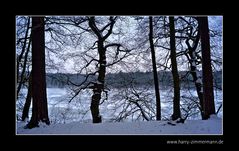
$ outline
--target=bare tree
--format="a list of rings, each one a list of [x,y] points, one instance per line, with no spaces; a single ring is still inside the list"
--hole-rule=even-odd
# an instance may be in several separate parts
[[[213,79],[211,63],[210,44],[210,40],[208,22],[208,18],[206,17],[197,17],[198,22],[199,26],[201,42],[202,52],[202,69],[203,75],[202,73],[203,79],[203,94],[204,92],[203,98],[203,102],[204,106],[203,107],[204,115],[204,119],[207,119],[211,116],[209,115],[215,114],[214,94],[213,91]]]
[[[123,73],[125,74],[120,73],[115,80],[119,80],[122,81],[120,86],[121,87],[116,89],[117,92],[113,95],[111,100],[109,103],[113,106],[111,110],[113,111],[113,115],[112,116],[111,121],[116,121],[118,122],[126,120],[138,121],[138,120],[142,121],[147,120],[145,121],[150,121],[154,119],[156,116],[155,109],[154,94],[151,90],[151,83],[145,83],[142,85],[137,85],[140,78],[139,79],[139,75],[136,71],[131,73]]]
[[[28,82],[29,83],[28,86],[27,96],[24,106],[22,114],[22,121],[25,121],[26,118],[29,118],[29,111],[31,103],[32,95],[32,73],[31,71]]]
[[[87,110],[91,115],[93,119],[93,123],[101,123],[100,106],[104,108],[105,103],[107,103],[108,94],[115,94],[110,92],[111,81],[106,80],[108,72],[118,72],[122,71],[139,73],[143,70],[148,72],[148,74],[152,74],[151,70],[153,69],[153,76],[149,76],[151,89],[154,83],[155,95],[152,90],[149,97],[147,92],[136,86],[129,84],[127,88],[118,90],[120,100],[115,101],[119,103],[115,107],[120,113],[114,116],[116,121],[120,121],[130,117],[136,117],[136,120],[169,119],[170,115],[173,120],[178,118],[185,117],[184,119],[192,115],[199,113],[199,108],[203,118],[204,109],[202,85],[200,72],[202,60],[201,51],[199,47],[201,43],[200,38],[200,34],[201,30],[198,29],[198,23],[195,17],[172,17],[164,16],[146,17],[135,17],[134,21],[130,20],[134,17],[90,16],[49,16],[45,18],[45,44],[38,40],[41,45],[45,45],[46,52],[45,71],[69,72],[66,68],[71,67],[71,73],[64,74],[49,74],[55,81],[62,82],[64,86],[70,89],[67,98],[61,100],[62,103],[66,100],[70,102],[74,99],[76,104],[80,102],[81,96],[81,90],[87,91],[90,97],[86,103],[91,106]],[[18,71],[17,75],[18,79],[18,85],[17,90],[21,97],[24,91],[20,91],[26,86],[28,90],[25,104],[23,109],[22,120],[28,117],[28,113],[31,102],[31,90],[34,91],[34,77],[32,83],[30,74],[31,62],[31,44],[33,40],[30,31],[34,34],[36,27],[31,28],[31,22],[29,18],[24,17],[21,36],[17,39]],[[216,70],[221,65],[220,54],[216,54],[216,42],[211,48],[212,69]],[[167,97],[169,98],[166,107],[161,109],[160,103],[165,103],[160,100],[159,82],[162,93],[165,87],[170,89]],[[185,98],[180,98],[180,92],[184,95],[185,85],[191,87],[186,91],[191,91],[191,89],[195,85],[198,97],[194,94],[188,95],[185,94]],[[67,111],[60,113],[60,109],[55,115],[57,117],[58,113],[64,118],[64,122],[70,121],[67,114],[71,112]],[[181,76],[180,67],[186,67],[190,69]],[[216,35],[219,33],[209,30],[210,36]],[[165,75],[160,73],[160,79],[157,71],[168,72]],[[129,46],[135,47],[135,51],[128,50]],[[165,115],[165,108],[169,111],[173,110],[173,116],[168,111]],[[127,26],[120,26],[125,23],[128,21]],[[73,63],[69,67],[67,61]],[[156,102],[152,102],[152,98],[156,98]],[[34,50],[36,47],[36,39],[34,45]],[[33,124],[28,127],[38,126]],[[36,107],[34,107],[33,111],[37,111]],[[104,114],[105,110],[101,110],[102,114]],[[120,82],[115,79],[114,83]],[[33,57],[35,61],[36,64],[36,57]],[[38,91],[44,95],[44,92]],[[37,70],[41,69],[40,65]],[[46,102],[44,97],[42,100]],[[174,94],[173,99],[171,94]]]
[[[175,34],[177,49],[177,53],[176,55],[179,61],[180,66],[185,66],[185,62],[189,68],[189,72],[186,72],[186,74],[181,76],[181,80],[184,80],[183,85],[187,84],[191,85],[191,79],[190,74],[192,77],[192,81],[195,86],[198,97],[199,103],[194,107],[198,107],[201,113],[201,117],[204,118],[203,111],[204,106],[203,99],[203,87],[200,68],[201,68],[202,58],[201,53],[201,49],[197,46],[200,46],[200,32],[198,29],[198,23],[195,17],[180,17],[175,18],[176,23]],[[164,50],[170,50],[168,46],[167,40],[163,40],[167,42],[162,42],[161,39],[169,37],[167,30],[167,20],[162,20],[158,19],[158,25],[162,25],[157,28],[159,36],[156,39],[155,46]],[[214,51],[211,55],[212,60],[212,64],[216,72],[220,68],[221,64],[220,65],[221,60],[220,51],[220,45],[215,45],[210,48],[214,50]],[[220,28],[214,28],[209,30],[210,34],[210,37],[214,38],[214,43],[218,43],[218,39],[220,42]],[[163,64],[159,64],[159,66],[164,66],[166,70],[169,68],[168,63],[169,55],[166,55],[166,57],[162,57],[163,60],[165,60]],[[218,89],[218,84],[217,86],[218,81],[214,81],[217,89]],[[165,29],[160,31],[159,29]],[[167,52],[164,54],[168,54]],[[193,102],[196,103],[198,102]]]
[[[169,17],[170,33],[170,41],[171,55],[170,55],[172,67],[172,71],[174,87],[174,92],[173,107],[173,111],[172,120],[175,120],[181,118],[180,105],[180,84],[178,72],[177,65],[176,55],[175,38],[175,30],[174,21],[174,17]]]
[[[161,113],[160,96],[159,89],[158,78],[156,64],[155,53],[153,39],[153,20],[151,15],[149,18],[149,39],[151,52],[152,58],[153,73],[154,75],[155,92],[156,98],[156,120],[161,120]]]
[[[33,128],[38,126],[39,122],[41,122],[46,123],[48,126],[50,123],[48,115],[47,96],[46,91],[46,87],[45,66],[45,31],[44,29],[45,25],[44,21],[44,17],[32,17],[32,95],[33,99],[32,116],[30,121],[26,126],[26,128]]]
[[[199,109],[201,113],[201,117],[203,118],[203,100],[202,83],[198,67],[201,63],[201,57],[199,53],[200,51],[198,48],[200,37],[200,32],[199,32],[197,27],[197,23],[195,19],[191,17],[187,18],[183,17],[178,17],[178,24],[180,25],[177,30],[180,36],[176,36],[180,41],[180,43],[184,43],[186,44],[186,48],[183,44],[182,46],[182,50],[177,53],[177,57],[181,57],[181,59],[183,54],[186,58],[185,63],[186,61],[189,65],[189,72],[182,76],[182,79],[187,78],[188,78],[188,75],[191,75],[192,77],[193,82],[195,86],[198,97],[199,103],[200,105],[197,106]]]
[[[20,54],[18,55],[17,56],[17,84],[18,82],[17,91],[17,98],[19,97],[19,93],[22,87],[26,82],[27,76],[26,72],[27,68],[28,55],[30,50],[31,38],[31,36],[29,36],[30,24],[30,18],[29,16],[26,20],[27,24],[22,26],[23,30],[25,26],[26,29],[22,31],[25,33],[25,34],[23,38],[20,37],[20,33],[18,36],[17,34],[17,45],[20,46],[21,50]],[[22,71],[19,73],[20,69]],[[23,64],[22,62],[23,60]],[[21,44],[22,43],[24,44]]]
[[[70,46],[73,47],[78,48],[78,51],[71,51],[64,53],[61,57],[64,61],[68,58],[74,59],[75,63],[74,68],[76,72],[80,74],[83,72],[85,77],[84,81],[73,82],[69,76],[65,75],[66,81],[72,91],[73,96],[71,97],[70,102],[83,90],[92,88],[93,92],[91,104],[91,110],[93,119],[93,123],[97,123],[101,122],[101,120],[99,112],[99,108],[102,92],[107,93],[107,89],[105,84],[105,80],[106,68],[118,63],[128,56],[130,50],[126,49],[120,42],[112,42],[112,40],[108,38],[111,35],[118,35],[122,33],[119,31],[113,31],[113,27],[117,18],[118,17],[52,17],[48,17],[47,21],[48,25],[47,24],[48,29],[47,30],[52,38],[52,39],[56,39],[57,43],[59,49],[67,43],[62,40],[65,39],[69,42]],[[95,70],[96,71],[92,70],[92,66],[95,66]],[[79,43],[79,38],[80,40],[83,36],[81,43]],[[83,35],[88,37],[84,39]],[[64,30],[68,31],[65,34]],[[71,32],[74,30],[76,32]],[[109,59],[107,59],[107,54]],[[84,47],[84,49],[80,48]]]
[[[110,16],[109,19],[109,23],[108,23],[100,29],[96,24],[97,21],[96,21],[95,17],[89,17],[89,28],[90,26],[92,32],[96,35],[97,39],[97,49],[99,58],[95,60],[97,60],[98,71],[96,71],[98,74],[97,81],[95,82],[90,82],[88,86],[86,87],[93,89],[93,94],[91,104],[91,112],[93,120],[93,123],[99,123],[102,121],[101,116],[99,113],[99,108],[101,97],[101,93],[106,90],[105,89],[105,83],[106,67],[110,66],[118,62],[124,58],[126,57],[127,52],[129,52],[129,50],[125,50],[119,49],[123,46],[122,45],[118,43],[111,43],[105,44],[108,37],[112,34],[114,25],[116,21],[117,17],[114,17]],[[116,47],[117,51],[115,55],[115,58],[113,62],[107,64],[106,51],[112,47]],[[118,55],[120,51],[126,52],[124,56],[118,59]],[[108,30],[108,31],[105,30],[109,29]]]
[[[100,31],[96,25],[95,21],[95,17],[90,17],[89,20],[89,25],[92,30],[97,37],[98,39],[97,44],[99,56],[99,71],[98,80],[97,82],[93,84],[92,88],[93,90],[93,94],[91,104],[91,110],[93,121],[93,123],[99,123],[102,121],[101,117],[99,113],[99,105],[101,97],[101,93],[104,88],[105,79],[106,69],[106,47],[104,46],[104,42],[109,36],[112,32],[112,31],[115,21],[116,18],[110,17],[110,23],[108,24],[102,29]],[[110,27],[107,33],[103,36],[103,32],[105,27],[106,29],[108,25]]]

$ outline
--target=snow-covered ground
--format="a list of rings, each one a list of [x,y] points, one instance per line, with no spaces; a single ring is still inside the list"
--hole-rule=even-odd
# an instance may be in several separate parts
[[[189,134],[222,134],[222,127],[223,107],[219,112],[216,117],[212,117],[212,119],[202,121],[198,109],[194,107],[190,112],[190,115],[184,124],[176,124],[176,126],[169,125],[167,122],[172,114],[172,92],[169,90],[161,90],[162,121],[155,121],[155,108],[154,91],[150,89],[145,92],[144,93],[148,102],[146,111],[147,111],[149,116],[154,117],[148,121],[142,120],[142,115],[140,116],[140,112],[135,110],[130,110],[135,107],[126,109],[125,106],[126,101],[120,97],[119,97],[121,93],[119,89],[111,90],[106,101],[100,105],[100,113],[102,116],[102,123],[98,124],[92,124],[92,119],[90,111],[90,104],[92,92],[90,91],[83,91],[74,99],[69,103],[70,98],[66,89],[56,88],[47,88],[48,106],[51,125],[49,126],[42,125],[38,128],[24,130],[26,123],[17,121],[16,124],[17,134],[83,134],[81,135],[90,134],[129,134],[147,134],[166,135]],[[193,98],[197,98],[195,90],[181,90],[181,109],[184,108],[193,107],[192,100]],[[222,91],[218,91],[215,93],[215,99],[216,111],[222,103]],[[117,122],[115,122],[120,120],[111,120],[118,117],[123,110],[126,114],[122,115],[123,116],[130,113],[130,115]],[[23,98],[21,102],[18,100],[16,108],[25,102]],[[18,116],[21,116],[21,111],[17,110]],[[31,116],[31,108],[30,110],[30,118]],[[182,109],[182,117],[184,113]],[[148,109],[152,108],[152,110],[148,110]]]
[[[67,134],[72,135],[222,135],[222,119],[215,116],[213,116],[208,120],[187,120],[184,124],[178,123],[175,125],[168,124],[168,121],[159,121],[137,122],[125,122],[103,123],[96,124],[90,123],[85,123],[75,122],[64,124],[53,124],[49,126],[40,123],[40,127],[31,129],[23,129],[26,123],[22,122],[17,122],[17,135],[39,135],[43,134],[44,135],[48,134],[67,135]]]

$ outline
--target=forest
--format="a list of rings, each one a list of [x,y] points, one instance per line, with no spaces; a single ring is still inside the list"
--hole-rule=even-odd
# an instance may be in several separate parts
[[[136,121],[153,122],[157,121],[166,122],[170,125],[183,124],[189,124],[191,120],[210,121],[210,117],[223,118],[223,75],[222,62],[223,51],[222,16],[16,16],[16,101],[16,123],[23,127],[26,131],[44,125],[64,124],[73,122],[86,123],[118,123],[127,122],[131,123]]]

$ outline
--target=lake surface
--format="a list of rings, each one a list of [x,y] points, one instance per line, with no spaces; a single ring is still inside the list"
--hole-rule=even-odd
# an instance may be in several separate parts
[[[135,103],[130,102],[129,100],[137,100],[139,105],[143,108],[147,118],[151,120],[155,120],[155,102],[154,89],[152,88],[147,89],[141,88],[136,88],[135,91],[122,89],[111,89],[108,93],[108,99],[103,102],[100,106],[100,113],[102,117],[103,122],[126,121],[141,121],[146,120],[142,117],[142,113]],[[92,92],[88,90],[83,91],[69,103],[72,96],[71,91],[65,88],[47,88],[48,107],[49,113],[49,117],[52,123],[67,123],[75,121],[86,122],[91,122],[92,118],[91,117],[90,107]],[[200,113],[197,107],[196,108],[197,96],[196,91],[192,89],[188,90],[184,89],[181,92],[181,108],[182,116],[186,116],[186,114],[190,114],[189,115],[188,119],[201,119]],[[162,119],[169,119],[172,112],[173,105],[172,100],[173,89],[163,89],[165,90],[160,90],[161,108]],[[214,91],[216,111],[222,103],[222,91]],[[24,103],[25,100],[22,96],[22,99],[19,99],[17,105],[16,104],[18,117],[21,115],[21,107]],[[223,116],[223,109],[221,108],[218,114],[219,118]],[[23,89],[21,94],[26,95],[27,90]],[[102,94],[102,100],[107,97],[105,94]],[[138,93],[139,97],[134,93]]]

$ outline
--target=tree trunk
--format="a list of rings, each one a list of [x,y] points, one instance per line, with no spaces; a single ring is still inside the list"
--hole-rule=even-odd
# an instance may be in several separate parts
[[[99,71],[98,80],[94,85],[92,100],[91,105],[91,110],[93,121],[93,123],[101,123],[102,121],[101,117],[99,113],[99,107],[101,96],[102,91],[104,87],[105,80],[106,66],[106,60],[105,51],[106,51],[103,44],[103,40],[98,40],[98,44],[99,60],[100,65],[99,67]]]
[[[96,83],[94,83],[93,89],[93,93],[91,105],[91,110],[93,121],[93,123],[101,123],[102,121],[101,117],[99,113],[99,108],[101,96],[101,94],[104,88],[105,79],[106,69],[106,49],[107,49],[104,45],[105,40],[109,37],[112,32],[113,27],[115,23],[115,21],[112,16],[111,18],[110,16],[110,23],[108,24],[100,30],[97,27],[95,23],[95,18],[94,16],[89,18],[89,25],[93,32],[94,32],[98,39],[97,43],[98,47],[99,59],[98,63],[100,64],[98,74],[99,72],[98,78]],[[104,29],[109,26],[110,27],[107,33],[103,36]]]
[[[172,67],[173,82],[174,86],[174,92],[173,107],[173,111],[172,120],[178,120],[176,119],[181,118],[180,105],[180,84],[178,72],[177,65],[176,55],[175,38],[175,30],[174,21],[174,17],[169,17],[170,31],[170,43],[171,55],[170,55]]]
[[[197,74],[197,71],[196,66],[194,66],[190,65],[190,72],[192,76],[194,84],[195,85],[197,94],[199,99],[200,106],[199,110],[200,109],[202,119],[204,118],[203,109],[204,108],[203,105],[204,107],[203,102],[203,97],[202,84],[200,79]]]
[[[188,60],[190,64],[190,73],[193,79],[193,80],[196,90],[199,100],[200,105],[199,109],[200,109],[202,119],[204,119],[203,106],[203,98],[202,83],[201,79],[198,75],[197,72],[197,70],[198,72],[196,63],[197,59],[196,54],[196,49],[199,43],[200,37],[200,32],[198,29],[198,32],[196,36],[196,39],[192,38],[192,34],[191,32],[189,36],[186,40],[186,44],[188,48],[188,53],[189,57]],[[192,46],[190,45],[189,40],[192,40],[193,42]]]
[[[204,113],[205,119],[207,119],[209,118],[211,114],[215,114],[214,94],[213,91],[213,79],[211,63],[210,45],[209,30],[208,25],[208,21],[207,17],[197,17],[198,21],[201,38],[202,57],[202,69],[203,75],[202,73],[203,81],[203,91]]]
[[[31,104],[32,94],[32,73],[31,71],[29,78],[29,82],[27,96],[26,101],[24,105],[22,116],[22,121],[25,121],[26,118],[29,118],[29,109]]]
[[[203,109],[203,98],[202,85],[201,78],[198,77],[197,71],[196,60],[197,60],[196,55],[196,47],[195,45],[198,45],[198,41],[199,39],[195,41],[194,40],[194,47],[191,47],[189,43],[189,38],[188,40],[187,38],[186,43],[188,47],[188,51],[189,49],[188,53],[190,57],[189,59],[190,67],[190,73],[193,79],[194,85],[195,85],[197,94],[199,99],[200,107],[199,107],[201,114],[202,119],[204,118]],[[199,38],[199,35],[197,35],[197,38]]]
[[[45,65],[45,43],[44,22],[44,17],[32,17],[32,87],[33,103],[32,112],[32,116],[30,121],[27,126],[29,128],[37,127],[39,123],[39,122],[43,122],[47,124],[48,125],[50,124],[48,114],[47,98],[46,89]]]
[[[155,53],[153,39],[153,23],[151,15],[149,18],[149,39],[151,51],[152,59],[153,70],[154,78],[155,89],[156,101],[156,120],[161,120],[161,111],[160,98],[159,87],[158,78],[156,64]]]
[[[28,45],[27,50],[24,57],[24,61],[21,74],[20,77],[20,81],[18,81],[19,85],[18,83],[17,92],[17,98],[18,100],[19,93],[24,82],[25,77],[26,75],[25,74],[27,62],[28,54],[30,50],[31,40],[31,35],[29,41]],[[19,69],[20,68],[16,69],[19,70]]]
[[[30,25],[30,17],[28,17],[26,30],[26,34],[25,34],[23,46],[20,54],[17,58],[17,82],[19,82],[19,72],[20,66],[19,68],[21,60],[25,51],[27,40],[28,33]]]

